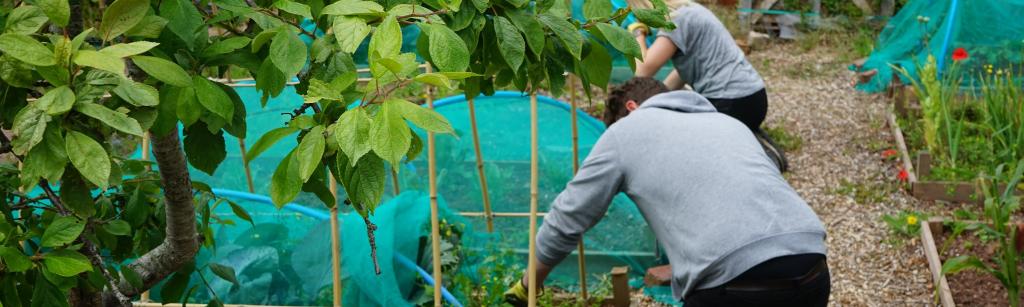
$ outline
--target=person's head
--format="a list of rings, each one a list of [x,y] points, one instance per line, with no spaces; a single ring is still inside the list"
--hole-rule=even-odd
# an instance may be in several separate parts
[[[650,77],[635,77],[620,85],[612,88],[607,98],[604,119],[605,123],[609,126],[639,107],[642,103],[651,97],[661,93],[670,91],[662,82]]]

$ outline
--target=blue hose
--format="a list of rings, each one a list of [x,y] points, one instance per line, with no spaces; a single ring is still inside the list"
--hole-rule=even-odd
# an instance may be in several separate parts
[[[947,21],[947,27],[944,36],[941,52],[939,56],[938,67],[937,66],[940,77],[944,70],[946,56],[948,52],[949,44],[956,15],[957,16],[958,0],[952,0],[950,10],[948,16],[946,17]]]
[[[266,204],[273,204],[271,198],[261,195],[232,190],[213,188],[212,192],[218,196],[256,202]],[[284,209],[302,214],[323,221],[330,220],[330,214],[322,210],[307,207],[292,203],[289,203],[282,207]],[[416,271],[424,280],[429,286],[435,286],[435,282],[431,275],[406,257],[398,253],[394,253],[395,261],[404,267]],[[443,285],[441,288],[443,298],[450,304],[457,307],[464,307]]]

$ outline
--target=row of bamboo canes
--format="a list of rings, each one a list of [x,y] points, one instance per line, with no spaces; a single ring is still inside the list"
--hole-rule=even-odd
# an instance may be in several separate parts
[[[530,307],[536,306],[537,291],[536,268],[536,243],[537,217],[545,213],[538,213],[538,140],[537,95],[534,91],[530,96],[531,137],[530,148],[531,155],[530,168],[531,172],[530,185],[530,214],[514,213],[492,213],[484,165],[484,159],[480,146],[480,140],[476,120],[474,99],[467,100],[474,149],[484,213],[468,213],[463,215],[485,218],[488,233],[494,231],[493,221],[494,217],[528,217],[530,221],[528,258],[528,303]],[[434,288],[434,306],[441,306],[443,301],[441,294],[442,276],[440,248],[440,236],[437,195],[435,146],[434,133],[427,131],[427,149],[432,247]],[[330,208],[331,229],[333,300],[334,306],[342,307],[342,291],[340,259],[340,233],[337,204]],[[579,166],[577,111],[577,98],[574,77],[569,75],[571,114],[573,174],[577,173]],[[588,302],[584,245],[581,238],[578,249],[579,276],[582,302]],[[244,169],[249,193],[255,192],[250,166],[245,162]],[[433,109],[434,95],[432,87],[426,86],[426,107]],[[149,145],[148,138],[142,138],[142,159],[149,160]],[[393,189],[396,196],[400,191],[395,170],[392,169]],[[332,175],[330,181],[330,190],[337,200],[337,184]],[[224,82],[233,87],[246,87],[254,85],[246,83],[236,83],[229,79]],[[244,162],[246,150],[244,139],[239,139],[239,148]],[[431,72],[431,65],[421,65],[427,72]],[[142,295],[142,302],[148,301],[148,292]],[[136,303],[136,306],[146,306],[145,303]]]

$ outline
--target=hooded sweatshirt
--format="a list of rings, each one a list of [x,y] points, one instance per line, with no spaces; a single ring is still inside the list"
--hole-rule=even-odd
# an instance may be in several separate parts
[[[810,253],[825,254],[825,232],[821,222],[812,210],[786,182],[747,127],[737,120],[720,113],[703,97],[693,92],[675,91],[652,96],[636,110],[610,127],[599,139],[577,174],[555,200],[537,235],[537,256],[539,261],[550,266],[556,265],[574,250],[581,235],[604,216],[613,197],[622,191],[634,201],[663,248],[672,266],[672,287],[675,298],[680,299],[695,289],[711,288],[725,283],[756,265],[776,257]]]

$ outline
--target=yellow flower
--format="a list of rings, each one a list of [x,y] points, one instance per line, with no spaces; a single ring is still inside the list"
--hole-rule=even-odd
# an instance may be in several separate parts
[[[909,215],[908,217],[907,215],[906,221],[908,225],[916,225],[918,221],[918,218],[914,215]]]

